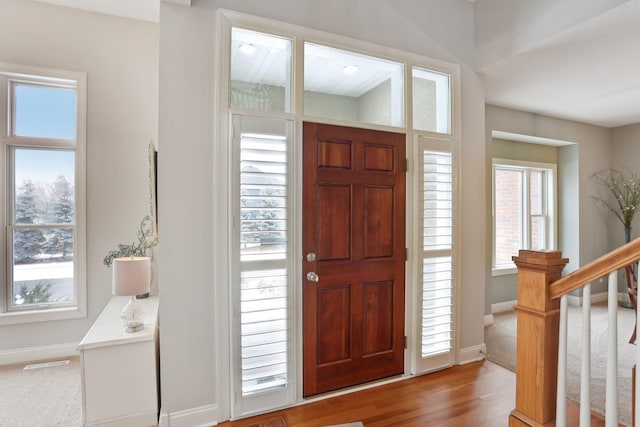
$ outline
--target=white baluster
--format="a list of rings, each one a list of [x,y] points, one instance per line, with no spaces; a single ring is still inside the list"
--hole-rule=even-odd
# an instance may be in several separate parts
[[[617,301],[618,279],[618,271],[614,271],[609,274],[608,289],[608,337],[606,387],[605,427],[618,427],[618,406],[617,401],[618,379],[617,330]]]
[[[568,307],[568,295],[564,294],[561,298],[560,303],[559,347],[558,352],[558,367],[557,390],[556,417],[556,427],[566,427],[566,383],[567,361],[567,329]]]
[[[591,300],[591,284],[589,283],[583,287],[583,306],[582,312],[583,316],[582,333],[582,356],[580,384],[580,427],[590,427],[591,416],[590,409],[591,361],[590,354],[591,350],[590,339],[591,328],[590,324]]]

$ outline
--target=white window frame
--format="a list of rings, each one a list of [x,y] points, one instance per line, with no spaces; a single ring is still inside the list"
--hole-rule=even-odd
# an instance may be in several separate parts
[[[530,245],[530,224],[531,216],[529,206],[530,195],[529,176],[532,171],[544,172],[544,179],[543,188],[546,196],[543,201],[547,227],[545,229],[545,239],[547,243],[545,250],[555,250],[557,246],[557,165],[551,163],[533,162],[494,158],[492,162],[492,275],[496,276],[514,274],[518,272],[515,264],[507,265],[496,265],[496,236],[497,232],[496,219],[495,174],[496,170],[511,170],[523,173],[521,208],[521,220],[522,225],[520,232],[521,249],[528,249]]]
[[[0,212],[0,220],[3,226],[0,232],[0,268],[5,274],[0,275],[0,286],[2,293],[0,300],[0,325],[17,324],[87,317],[86,250],[86,104],[87,82],[86,73],[57,70],[3,63],[0,63],[0,163],[4,172],[0,175],[0,197],[2,205]],[[8,234],[13,207],[12,202],[10,171],[4,169],[13,167],[12,159],[6,157],[13,148],[56,149],[66,149],[75,151],[75,223],[74,246],[74,284],[75,300],[73,304],[38,307],[22,310],[10,310],[11,286]],[[23,137],[14,135],[12,128],[14,119],[11,86],[14,82],[45,86],[70,88],[76,91],[76,139],[72,140],[36,137]]]
[[[295,122],[295,147],[292,182],[295,201],[291,227],[294,258],[292,267],[294,296],[294,337],[290,348],[294,353],[296,376],[294,404],[303,402],[302,391],[302,297],[302,257],[301,253],[302,219],[302,151],[299,147],[302,140],[302,123],[306,121],[395,132],[404,132],[406,137],[408,164],[416,166],[421,152],[416,142],[418,137],[446,140],[453,152],[458,152],[462,136],[461,70],[459,65],[325,32],[257,17],[221,8],[218,12],[215,91],[214,154],[214,190],[217,200],[227,204],[226,208],[216,209],[213,214],[214,232],[218,244],[229,249],[233,248],[233,205],[234,201],[232,144],[233,136],[232,115],[238,115],[290,119]],[[304,42],[315,43],[404,63],[404,125],[399,127],[313,117],[304,115],[304,77]],[[230,47],[232,26],[292,39],[292,101],[291,112],[249,110],[229,107]],[[411,166],[407,173],[406,196],[406,245],[409,253],[406,268],[405,333],[408,338],[404,364],[406,377],[434,369],[433,365],[427,367],[419,360],[421,324],[416,301],[421,293],[420,274],[422,262],[420,240],[416,237],[423,219],[414,209],[421,188],[419,168]],[[216,324],[217,372],[221,373],[217,386],[219,420],[225,420],[251,408],[234,407],[233,384],[233,360],[237,355],[233,348],[233,315],[240,309],[234,302],[231,287],[233,280],[233,252],[219,250],[214,258],[216,282],[223,286],[216,287]],[[414,67],[450,75],[450,131],[446,133],[413,130],[412,71]],[[459,333],[454,329],[450,356],[445,364],[437,364],[443,367],[458,359],[460,350]],[[460,266],[456,264],[452,279],[458,284],[461,273]],[[459,306],[453,308],[453,323],[459,324]],[[458,240],[453,251],[453,259],[459,259],[460,246]],[[459,301],[459,287],[454,287],[454,301]],[[292,405],[282,401],[270,409]],[[459,156],[455,156],[455,169],[459,172]],[[456,188],[455,198],[460,196],[460,189]],[[459,234],[455,223],[454,234]]]

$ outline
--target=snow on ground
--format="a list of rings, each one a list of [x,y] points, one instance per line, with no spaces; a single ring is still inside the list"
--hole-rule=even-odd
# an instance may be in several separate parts
[[[73,278],[74,274],[72,261],[67,262],[49,263],[26,264],[14,265],[13,275],[14,281],[26,281],[52,279]]]
[[[50,289],[51,295],[49,302],[55,302],[70,301],[74,299],[74,268],[72,260],[67,262],[26,264],[15,265],[13,270],[14,290],[13,295],[18,295],[22,285],[26,285],[28,289],[31,289],[40,282],[49,283],[52,285]],[[16,304],[22,304],[17,299]]]

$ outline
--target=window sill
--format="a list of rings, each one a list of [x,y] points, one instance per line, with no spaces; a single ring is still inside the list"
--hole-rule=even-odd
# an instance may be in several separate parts
[[[493,268],[492,271],[492,275],[493,277],[517,274],[518,271],[516,267],[509,267],[505,268]]]
[[[71,307],[67,307],[42,310],[33,310],[17,312],[8,312],[0,314],[0,326],[22,324],[40,322],[73,319],[82,318],[86,317],[86,311],[82,311],[78,307],[75,306]]]

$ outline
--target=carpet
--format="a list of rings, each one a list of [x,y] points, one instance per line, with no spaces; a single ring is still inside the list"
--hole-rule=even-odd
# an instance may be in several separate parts
[[[618,412],[620,425],[631,426],[631,375],[635,352],[635,346],[628,343],[635,321],[634,310],[618,307]],[[591,410],[604,415],[605,402],[604,400],[606,383],[606,349],[608,328],[606,302],[592,305],[591,316],[591,366],[592,370],[591,387]],[[485,327],[485,341],[487,349],[487,359],[508,369],[515,372],[516,336],[517,321],[515,311],[494,314],[494,324]],[[579,402],[582,337],[582,307],[569,306],[568,313],[567,396],[574,401]]]
[[[82,404],[80,366],[79,357],[64,358],[70,360],[68,364],[24,370],[26,363],[0,366],[0,426],[45,427],[74,427],[82,425]]]

